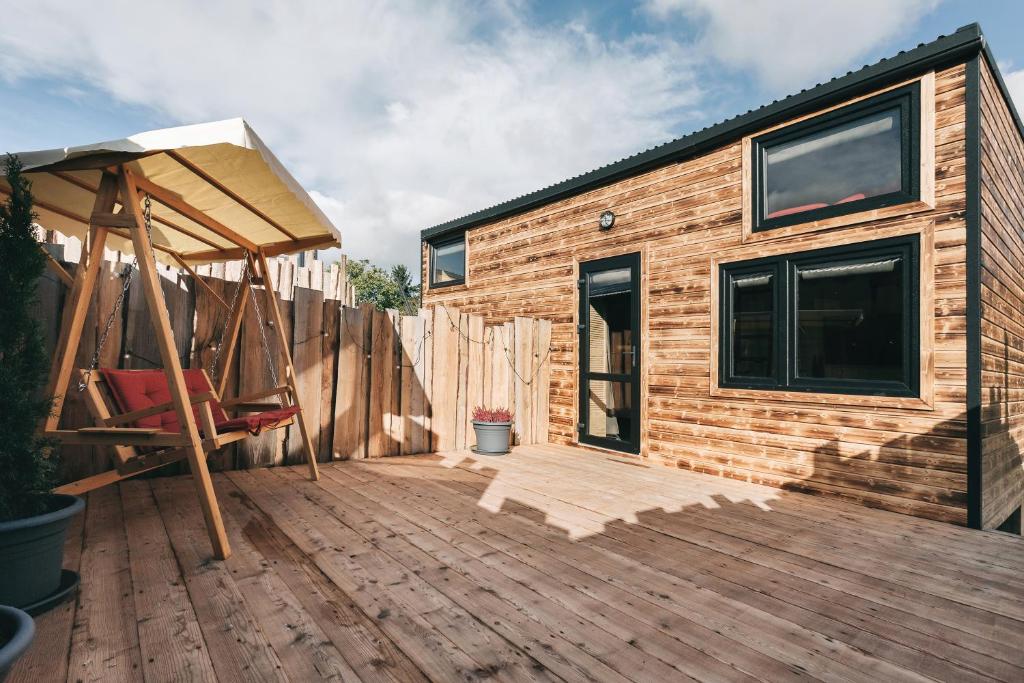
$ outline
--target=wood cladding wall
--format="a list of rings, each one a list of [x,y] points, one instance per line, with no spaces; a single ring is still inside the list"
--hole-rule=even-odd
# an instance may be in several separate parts
[[[1024,145],[1005,100],[986,61],[981,59],[980,99],[981,165],[981,300],[982,476],[981,481],[982,527],[987,528],[999,527],[1024,501],[1024,471],[1020,454],[1024,445]]]
[[[643,276],[641,458],[671,466],[819,494],[838,496],[881,508],[962,524],[966,523],[966,414],[965,68],[962,64],[934,74],[934,112],[926,123],[934,127],[935,208],[877,216],[861,223],[745,242],[742,227],[742,184],[741,142],[476,228],[467,233],[467,283],[424,292],[425,305],[445,304],[486,316],[488,324],[499,324],[523,315],[553,321],[550,414],[551,441],[568,444],[576,441],[577,399],[576,273],[580,262],[625,253],[641,253]],[[922,289],[928,288],[931,304],[925,347],[930,343],[929,400],[910,405],[885,399],[852,401],[844,396],[795,396],[716,395],[712,370],[714,297],[712,285],[713,261],[736,260],[906,234],[922,235]],[[598,215],[608,208],[616,212],[616,225],[609,233],[598,230]]]

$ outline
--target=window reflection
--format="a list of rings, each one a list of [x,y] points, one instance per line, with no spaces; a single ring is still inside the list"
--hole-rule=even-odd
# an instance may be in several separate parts
[[[771,219],[897,192],[902,189],[902,151],[901,110],[897,107],[882,111],[797,139],[764,147],[764,180],[765,218]]]

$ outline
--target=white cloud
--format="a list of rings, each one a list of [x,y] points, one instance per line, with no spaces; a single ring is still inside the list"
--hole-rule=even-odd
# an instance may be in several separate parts
[[[1018,112],[1024,112],[1024,69],[1013,71],[1006,71],[1004,78],[1005,83],[1009,91]]]
[[[702,44],[707,51],[729,67],[753,71],[769,90],[785,94],[796,88],[804,88],[848,68],[853,61],[904,32],[918,18],[935,7],[940,0],[859,0],[852,2],[809,0],[648,0],[647,9],[654,16],[664,18],[679,16],[704,24]]]
[[[345,251],[358,258],[417,265],[418,230],[562,179],[666,139],[700,97],[691,52],[672,41],[639,36],[616,42],[579,23],[539,29],[522,21],[523,10],[513,2],[488,10],[470,2],[424,3],[252,3],[247,0],[202,0],[154,5],[126,0],[89,3],[38,0],[6,6],[0,32],[0,72],[5,78],[46,77],[90,85],[125,103],[147,105],[182,123],[243,115],[307,186],[343,231]]]
[[[487,4],[464,0],[390,2],[191,0],[160,4],[121,0],[69,3],[59,0],[36,0],[26,3],[4,2],[0,30],[0,79],[49,78],[73,92],[106,92],[114,103],[149,106],[171,121],[185,123],[244,116],[299,178],[342,230],[346,253],[385,264],[403,262],[415,269],[419,257],[418,230],[581,173],[693,129],[707,93],[701,79],[710,58],[759,74],[768,86],[782,88],[828,75],[892,36],[931,4],[930,0],[914,0],[897,5],[881,0],[862,0],[855,5],[788,0],[748,2],[737,0],[654,0],[649,9],[662,17],[679,16],[704,28],[696,44],[666,21],[656,35],[608,36],[584,19],[560,25],[531,24],[529,5],[518,0]],[[94,141],[54,140],[54,146]]]

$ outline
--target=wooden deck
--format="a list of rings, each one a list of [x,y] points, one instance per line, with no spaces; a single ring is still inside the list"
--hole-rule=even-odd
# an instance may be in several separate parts
[[[86,513],[68,541],[68,563],[82,572],[80,598],[38,619],[39,637],[12,677],[13,681],[171,680],[564,680],[641,681],[714,680],[1024,680],[1024,539],[993,532],[978,532],[801,494],[671,469],[624,464],[607,455],[554,446],[530,446],[503,458],[479,458],[465,453],[343,462],[324,466],[319,484],[303,480],[303,468],[262,469],[214,475],[234,555],[227,562],[214,562],[188,477],[133,481],[91,494]]]

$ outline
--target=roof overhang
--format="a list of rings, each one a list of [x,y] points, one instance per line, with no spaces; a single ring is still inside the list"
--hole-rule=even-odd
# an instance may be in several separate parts
[[[32,192],[39,223],[46,228],[82,238],[88,233],[95,197],[103,173],[123,165],[136,178],[140,192],[151,195],[153,240],[159,258],[173,264],[177,255],[190,262],[216,261],[240,258],[245,249],[260,248],[269,256],[340,245],[340,232],[244,120],[236,119],[143,132],[123,139],[67,148],[19,153],[26,177],[32,182]],[[108,248],[133,252],[128,230],[110,230]],[[0,194],[6,195],[7,183],[1,183]]]

